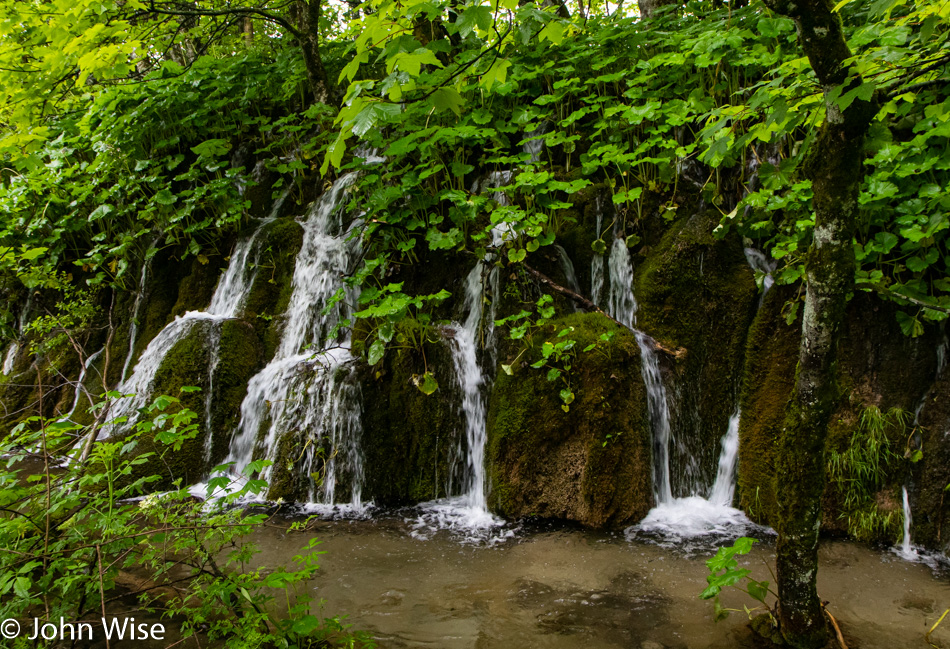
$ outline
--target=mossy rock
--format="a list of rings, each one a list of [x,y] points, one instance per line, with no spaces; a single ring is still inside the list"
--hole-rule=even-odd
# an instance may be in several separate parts
[[[913,514],[912,539],[917,543],[947,552],[950,545],[950,492],[946,491],[950,483],[950,369],[945,366],[926,395],[919,416],[920,448],[923,454],[921,460],[912,467],[910,495]]]
[[[254,324],[254,329],[263,342],[265,361],[271,359],[276,351],[283,323],[283,316],[287,309],[291,296],[296,257],[303,243],[303,227],[293,219],[286,218],[275,220],[263,226],[263,231],[258,234],[256,262],[256,273],[240,314],[242,318]],[[244,235],[251,236],[251,232]]]
[[[686,349],[686,356],[677,362],[673,379],[667,383],[670,400],[672,433],[679,443],[672,451],[671,473],[674,495],[685,496],[695,492],[697,487],[708,487],[714,481],[721,440],[736,409],[747,335],[758,301],[757,290],[740,241],[734,238],[718,240],[711,234],[717,222],[708,215],[701,213],[674,222],[657,245],[642,249],[635,259],[634,293],[638,302],[637,327],[669,347]]]
[[[399,332],[394,346],[377,366],[363,368],[360,373],[363,402],[363,450],[365,466],[363,497],[385,507],[412,504],[446,496],[459,490],[458,477],[453,470],[454,451],[464,437],[465,424],[457,397],[452,357],[446,341],[426,342],[421,348],[413,345],[408,332]],[[435,393],[426,396],[417,388],[413,379],[423,374],[428,368],[440,386]],[[400,344],[399,334],[406,336]]]
[[[652,506],[652,436],[647,416],[646,395],[640,376],[639,349],[632,333],[598,314],[573,314],[552,322],[550,335],[536,334],[531,353],[517,362],[512,376],[500,369],[494,384],[489,405],[487,460],[491,485],[489,506],[500,515],[516,518],[531,516],[574,521],[593,528],[616,526],[642,518]],[[575,398],[565,413],[559,393],[562,383],[546,381],[546,372],[528,367],[543,340],[566,327],[574,327],[569,339],[576,340],[577,357],[569,374]],[[613,339],[590,352],[580,352],[606,332],[613,332]]]
[[[230,436],[240,416],[240,405],[251,377],[260,366],[260,346],[251,326],[239,320],[214,321],[198,319],[168,352],[155,373],[147,403],[162,394],[180,398],[180,406],[196,412],[197,435],[184,442],[180,450],[174,451],[146,435],[140,439],[137,452],[154,452],[157,459],[142,466],[140,470],[163,476],[161,481],[151,486],[158,489],[169,488],[177,479],[188,485],[202,479],[209,469],[208,456],[209,434],[212,463],[226,454]],[[184,387],[198,387],[200,391],[181,392]],[[218,351],[218,359],[213,361],[216,347]],[[207,407],[210,396],[210,413]]]

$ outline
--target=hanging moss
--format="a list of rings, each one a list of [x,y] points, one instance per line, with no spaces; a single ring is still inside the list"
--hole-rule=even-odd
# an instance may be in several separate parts
[[[545,372],[525,366],[539,355],[536,349],[519,361],[512,377],[499,370],[492,392],[489,409],[487,461],[491,487],[489,500],[492,510],[509,517],[539,516],[576,521],[591,527],[615,526],[643,517],[652,505],[651,433],[646,414],[646,398],[639,371],[639,351],[632,334],[598,314],[572,314],[554,322],[552,337],[563,327],[574,327],[570,338],[576,340],[578,351],[595,342],[604,332],[614,332],[613,341],[590,352],[579,352],[569,375],[576,398],[565,413],[558,392],[564,385],[546,380]],[[533,344],[539,345],[545,337],[537,336]]]

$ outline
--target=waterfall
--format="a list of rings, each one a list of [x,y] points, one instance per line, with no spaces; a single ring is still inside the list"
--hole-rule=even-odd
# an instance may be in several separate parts
[[[653,479],[655,506],[640,523],[627,529],[628,537],[640,532],[652,533],[676,542],[689,538],[741,534],[752,525],[743,512],[731,506],[734,494],[739,443],[739,410],[730,419],[727,431],[722,439],[717,476],[707,498],[700,495],[701,486],[693,486],[694,493],[686,497],[673,498],[670,474],[670,444],[671,438],[670,417],[667,393],[663,384],[654,340],[644,333],[634,329],[641,356],[641,373],[647,394],[648,410],[653,440]],[[608,298],[608,312],[620,322],[632,328],[636,323],[637,303],[632,289],[633,271],[629,253],[620,235],[615,237],[608,262],[610,284]]]
[[[122,394],[131,396],[116,401],[112,409],[111,418],[127,417],[125,422],[103,427],[100,437],[108,437],[118,430],[128,430],[136,422],[139,410],[147,405],[153,397],[152,388],[156,373],[167,355],[177,343],[186,337],[198,322],[218,322],[235,317],[251,288],[256,271],[248,261],[257,237],[269,220],[263,222],[250,237],[240,240],[236,245],[225,273],[219,280],[208,308],[204,311],[190,311],[176,318],[162,329],[144,350],[130,375],[115,389]],[[220,327],[213,327],[211,337],[208,343],[213,358],[217,357],[220,338]],[[205,394],[206,410],[210,409],[211,385]],[[212,432],[209,428],[207,434],[210,439]]]
[[[900,548],[895,550],[900,557],[911,561],[919,559],[918,551],[913,547],[911,537],[912,515],[907,488],[905,484],[902,488],[903,520],[903,536]]]
[[[641,374],[647,394],[648,412],[653,438],[653,475],[654,497],[657,504],[665,504],[673,501],[669,466],[670,462],[669,446],[671,438],[670,417],[667,393],[662,378],[654,340],[644,333],[634,329],[641,356]],[[608,312],[621,323],[633,329],[636,322],[637,304],[633,290],[633,268],[629,252],[622,237],[616,234],[608,259],[609,275]]]
[[[554,248],[558,254],[560,266],[565,276],[567,287],[576,293],[581,295],[581,289],[576,274],[575,268],[571,259],[568,253],[562,246],[555,244]]]
[[[156,248],[160,238],[158,236],[148,248],[142,266],[138,287],[133,305],[129,334],[129,342],[127,354],[125,359],[120,377],[120,381],[125,381],[134,356],[134,351],[138,335],[138,326],[147,286],[147,277],[150,270],[153,256],[148,255],[150,251]]]
[[[594,253],[591,263],[591,299],[596,305],[600,305],[600,298],[604,283],[604,257],[602,254]],[[601,232],[603,216],[602,211],[602,197],[598,194],[595,199],[596,219],[596,228],[595,232],[598,239],[601,235]]]
[[[2,373],[5,375],[9,375],[13,370],[15,360],[19,350],[19,345],[17,341],[12,341],[10,345],[5,353],[2,368]]]
[[[450,341],[450,348],[456,380],[462,396],[461,404],[466,442],[461,495],[420,504],[421,514],[415,521],[413,535],[424,539],[436,529],[448,529],[464,533],[469,540],[485,540],[487,533],[489,541],[506,538],[512,531],[496,537],[490,537],[491,530],[503,525],[503,521],[488,513],[486,496],[487,486],[485,462],[485,448],[487,439],[486,416],[487,411],[483,389],[485,381],[477,356],[483,310],[483,278],[486,273],[492,282],[492,274],[486,271],[484,262],[478,262],[465,278],[465,298],[463,302],[464,323],[453,325],[454,334]]]
[[[328,348],[323,347],[333,328],[350,315],[348,303],[356,302],[353,294],[323,313],[330,299],[344,286],[342,280],[358,252],[358,241],[351,241],[351,231],[344,227],[342,210],[345,192],[355,181],[356,173],[341,176],[314,204],[304,222],[304,240],[296,262],[289,305],[284,315],[284,326],[276,354],[269,364],[250,380],[246,396],[241,405],[241,415],[226,461],[238,472],[258,457],[294,464],[292,468],[269,466],[262,471],[260,478],[269,480],[277,469],[294,471],[300,476],[317,472],[321,478],[309,488],[310,499],[321,505],[333,505],[338,497],[338,487],[346,473],[350,484],[350,506],[361,511],[362,462],[357,439],[361,428],[359,391],[346,367],[353,359],[348,338]],[[295,435],[292,454],[289,458],[278,458],[278,452],[285,435]]]
[[[736,483],[736,472],[738,460],[739,442],[739,429],[740,413],[738,409],[735,414],[730,418],[727,432],[721,440],[722,449],[718,463],[717,475],[708,499],[711,504],[721,507],[731,507],[733,501]]]
[[[5,354],[2,367],[2,371],[3,375],[10,375],[14,368],[17,356],[20,350],[20,345],[19,340],[23,335],[26,327],[29,322],[29,315],[32,305],[33,296],[31,291],[23,308],[19,315],[17,323],[17,330],[18,338],[11,343]]]

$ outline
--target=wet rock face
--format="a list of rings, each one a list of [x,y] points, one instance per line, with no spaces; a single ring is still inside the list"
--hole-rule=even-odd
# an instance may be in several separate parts
[[[850,303],[838,355],[839,404],[829,424],[827,451],[843,454],[850,448],[855,431],[860,429],[863,410],[873,405],[883,413],[895,407],[905,412],[906,426],[887,427],[888,451],[882,462],[887,474],[859,511],[846,508],[845,495],[828,479],[823,505],[823,530],[834,533],[847,534],[856,514],[878,522],[862,534],[866,538],[894,544],[901,533],[901,488],[906,485],[911,496],[914,542],[938,548],[949,529],[940,534],[947,507],[942,491],[950,481],[950,439],[944,434],[950,427],[950,385],[946,370],[936,379],[939,332],[933,328],[915,340],[902,335],[895,318],[896,306],[859,293]],[[776,515],[774,473],[775,441],[781,433],[786,404],[794,383],[800,336],[800,321],[787,325],[781,310],[784,303],[796,295],[796,287],[776,287],[766,298],[750,330],[741,400],[739,488],[742,506],[755,521],[773,525]],[[915,465],[906,456],[921,443],[924,457]]]
[[[421,502],[447,496],[458,491],[460,479],[457,468],[464,431],[463,417],[459,407],[450,355],[445,343],[426,343],[422,349],[403,348],[391,351],[378,366],[364,368],[360,373],[360,383],[363,400],[363,429],[362,448],[367,469],[364,478],[363,498],[384,506],[396,506]],[[424,373],[427,367],[433,373],[440,387],[433,395],[426,396],[413,384],[413,377]],[[425,333],[413,322],[403,324],[396,338],[405,340],[420,339]]]
[[[540,337],[531,342],[535,347],[515,364],[512,377],[499,369],[489,401],[487,462],[491,487],[488,505],[500,514],[514,518],[532,516],[570,520],[592,527],[616,526],[643,517],[652,505],[652,465],[650,428],[646,412],[646,395],[640,378],[639,353],[633,334],[597,314],[576,314],[556,320],[549,335],[553,338],[563,327],[574,327],[570,335],[580,350],[597,341],[600,335],[611,330],[614,335],[610,343],[594,351],[578,355],[571,370],[570,383],[577,398],[564,413],[559,393],[563,383],[547,381],[546,372],[527,367],[539,355]],[[503,364],[511,363],[513,359],[500,359]]]
[[[919,463],[913,467],[911,475],[912,489],[911,505],[913,509],[913,541],[946,552],[950,541],[950,492],[946,491],[950,483],[950,370],[943,366],[942,371],[925,397],[919,418],[921,436],[920,441],[923,456]]]

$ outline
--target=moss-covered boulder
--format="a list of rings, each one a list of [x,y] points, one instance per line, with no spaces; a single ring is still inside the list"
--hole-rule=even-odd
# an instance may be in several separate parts
[[[179,397],[181,407],[195,412],[196,434],[175,451],[146,435],[140,441],[137,452],[154,452],[157,459],[142,466],[141,471],[161,475],[163,479],[153,488],[166,488],[180,478],[185,485],[195,482],[205,476],[211,464],[225,456],[231,433],[238,422],[241,404],[250,378],[260,366],[261,353],[259,342],[250,324],[237,320],[196,319],[165,356],[155,373],[146,403],[161,395]],[[198,387],[200,391],[181,391],[188,387]]]
[[[460,442],[465,436],[463,415],[460,411],[449,341],[438,340],[439,330],[408,321],[397,334],[396,343],[377,366],[365,367],[361,372],[361,389],[363,400],[363,451],[366,468],[363,497],[384,506],[410,504],[439,498],[458,492],[460,476],[453,471]],[[417,386],[418,378],[428,370],[433,374],[439,386],[435,393],[426,396]]]
[[[716,222],[709,214],[699,213],[672,223],[658,244],[641,250],[634,258],[635,274],[634,291],[638,304],[637,327],[671,348],[684,348],[687,354],[677,362],[673,379],[667,383],[671,409],[671,427],[678,446],[671,451],[671,477],[674,495],[686,496],[701,488],[708,488],[714,481],[721,440],[736,409],[747,334],[758,301],[755,283],[739,240],[733,238],[717,239],[712,235]]]
[[[651,431],[647,415],[645,391],[640,376],[639,349],[632,333],[597,314],[574,314],[554,321],[551,336],[555,336],[563,328],[574,328],[568,337],[577,341],[569,379],[576,398],[565,413],[559,393],[564,384],[547,380],[545,371],[526,366],[538,356],[543,336],[535,335],[534,348],[521,359],[502,359],[503,364],[515,363],[512,376],[500,369],[494,384],[489,405],[487,461],[490,481],[489,504],[493,511],[508,517],[535,516],[575,521],[590,527],[616,526],[643,517],[652,505]],[[613,333],[608,344],[600,340],[601,334]],[[580,351],[597,342],[597,348],[588,352]]]

